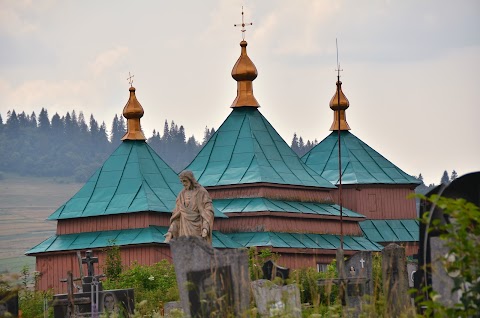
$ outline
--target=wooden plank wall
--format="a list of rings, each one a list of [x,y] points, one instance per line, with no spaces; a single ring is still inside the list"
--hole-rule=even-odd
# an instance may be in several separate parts
[[[80,275],[76,251],[66,253],[57,253],[43,254],[36,257],[36,270],[40,272],[40,278],[37,287],[38,290],[44,290],[53,289],[55,293],[66,293],[66,284],[59,281],[67,276],[67,272],[72,270],[74,277],[79,277]],[[122,264],[127,267],[131,266],[135,262],[142,265],[151,265],[165,259],[171,261],[170,249],[168,246],[152,245],[141,245],[137,246],[121,247]],[[99,264],[94,264],[95,274],[102,274],[105,262],[106,254],[102,249],[93,249],[93,255],[99,258]],[[87,273],[87,268],[84,264],[83,269],[85,276]],[[86,252],[82,249],[82,258]],[[76,282],[78,285],[80,282]]]
[[[340,223],[338,219],[333,220],[325,219],[308,219],[288,217],[256,216],[250,217],[246,216],[240,217],[232,217],[228,219],[216,219],[214,225],[215,229],[225,233],[240,232],[264,232],[268,231],[277,232],[292,232],[303,233],[326,234],[340,234]],[[343,231],[345,235],[362,235],[362,232],[357,221],[344,221],[343,226]]]
[[[70,219],[66,219],[58,220],[57,227],[57,235],[76,233],[114,230],[140,228],[144,228],[151,225],[164,226],[169,226],[171,213],[139,212],[137,213],[121,214]]]
[[[206,187],[212,199],[241,198],[246,198],[261,197],[280,200],[301,201],[306,202],[333,203],[333,198],[329,189],[324,189],[320,188],[316,189],[296,188],[295,186],[285,187],[259,186],[245,186],[241,187],[234,187],[212,188]]]
[[[417,213],[416,209],[415,200],[406,198],[415,192],[407,186],[403,187],[396,186],[392,187],[385,186],[359,186],[355,188],[346,188],[342,189],[343,206],[351,210],[364,215],[369,219],[412,219],[417,217]],[[338,190],[332,190],[333,196],[336,202],[339,202],[338,197]]]

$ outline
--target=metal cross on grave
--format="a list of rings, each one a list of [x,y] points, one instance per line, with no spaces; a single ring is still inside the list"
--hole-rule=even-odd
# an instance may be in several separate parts
[[[92,254],[93,256],[92,250],[87,250],[85,253],[85,258],[82,258],[82,264],[87,264],[88,274],[88,276],[94,276],[94,263],[98,263],[98,257],[93,257]]]
[[[361,262],[361,267],[364,268],[364,266],[365,260],[362,258],[361,257],[360,264]]]
[[[242,8],[242,23],[240,24],[234,24],[235,27],[240,26],[242,27],[241,31],[242,33],[242,40],[245,40],[245,30],[246,32],[245,26],[248,25],[253,25],[253,23],[246,23],[244,22],[244,18],[243,5]]]

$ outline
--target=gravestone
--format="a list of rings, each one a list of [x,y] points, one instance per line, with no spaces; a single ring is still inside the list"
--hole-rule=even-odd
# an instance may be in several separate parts
[[[171,249],[183,311],[187,317],[225,317],[229,316],[242,317],[249,308],[250,292],[247,249],[230,249],[222,250],[214,249],[199,237],[191,236],[183,236],[169,242]]]
[[[279,286],[268,280],[262,279],[251,283],[252,288],[257,309],[261,317],[281,316],[301,318],[301,304],[300,293],[297,285],[290,284],[292,285]]]
[[[353,279],[354,278],[359,278],[366,279],[366,284],[362,287],[363,291],[363,294],[371,295],[373,292],[372,267],[372,252],[364,251],[359,251],[350,257],[345,263],[345,267],[347,271],[347,278]]]
[[[18,303],[18,293],[16,292],[5,292],[1,294],[0,295],[0,317],[18,317],[19,308]]]
[[[354,308],[356,313],[361,309],[362,303],[365,295],[371,295],[373,292],[372,267],[372,252],[360,251],[351,256],[345,263],[346,274],[347,278],[346,295],[346,302],[349,308]]]
[[[183,313],[182,307],[180,301],[172,301],[164,304],[164,316],[165,318],[169,318],[173,316],[174,313],[179,313],[177,314]]]
[[[418,263],[416,262],[408,261],[407,264],[408,283],[409,288],[413,288],[414,286],[414,276],[418,269]]]
[[[279,277],[284,280],[286,280],[289,276],[290,269],[285,267],[280,266],[271,260],[268,260],[263,264],[262,269],[264,277],[262,278],[266,279],[271,280],[275,279],[275,277]]]
[[[445,259],[449,252],[449,249],[444,240],[438,237],[430,237],[431,269],[432,288],[440,295],[439,301],[445,305],[451,307],[460,301],[460,295],[459,291],[451,292],[454,287],[454,282],[452,273],[448,273],[445,268]]]
[[[388,314],[392,317],[398,317],[409,305],[410,301],[410,297],[408,293],[408,279],[406,265],[405,249],[397,244],[391,243],[382,250],[382,274],[384,294],[385,294]]]
[[[94,270],[94,264],[98,262],[98,258],[93,256],[92,251],[89,250],[85,252],[86,258],[81,259],[81,265],[86,264],[89,276],[78,278],[74,278],[71,270],[67,274],[67,278],[61,281],[67,283],[67,294],[55,294],[53,298],[54,318],[75,317],[98,317],[100,313],[106,313],[104,312],[115,313],[125,316],[134,312],[134,289],[110,290],[103,290],[102,283],[99,279],[105,275],[95,275]],[[77,286],[78,292],[74,291],[75,286],[74,281],[81,281],[81,286]],[[80,268],[81,274],[84,270]]]

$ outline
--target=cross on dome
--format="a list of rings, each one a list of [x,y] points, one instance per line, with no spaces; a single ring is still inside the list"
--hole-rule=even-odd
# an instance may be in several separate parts
[[[242,35],[242,40],[245,40],[245,33],[246,31],[245,26],[249,25],[253,25],[253,23],[249,22],[251,23],[245,23],[244,20],[244,16],[243,5],[242,7],[242,13],[241,11],[242,17],[242,23],[240,24],[234,24],[234,27],[240,26],[243,28],[241,29]]]
[[[129,81],[130,87],[133,87],[133,79],[134,75],[131,75],[129,71],[129,77],[126,79]]]

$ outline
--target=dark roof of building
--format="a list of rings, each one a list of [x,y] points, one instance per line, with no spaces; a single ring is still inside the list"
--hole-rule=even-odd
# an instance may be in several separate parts
[[[177,175],[155,152],[144,140],[125,140],[120,145],[76,194],[47,218],[53,220],[138,212],[148,211],[169,213],[174,209],[176,197],[182,188],[181,184]],[[225,217],[222,213],[216,210],[216,217]]]
[[[353,134],[348,131],[341,131],[342,184],[401,184],[417,185],[421,182],[409,175],[396,166]],[[334,131],[306,154],[302,157],[302,161],[306,163],[309,167],[334,184],[338,184],[338,132]]]
[[[311,202],[288,201],[284,200],[279,200],[264,198],[233,198],[231,199],[215,199],[214,204],[220,211],[226,214],[234,212],[241,213],[261,212],[265,211],[274,212],[281,212],[303,214],[312,214],[330,216],[340,216],[340,206],[336,204],[331,204]],[[365,218],[365,216],[343,207],[342,214],[344,217]]]
[[[267,246],[275,248],[289,248],[312,249],[323,249],[334,250],[340,247],[340,235],[320,234],[294,233],[268,232],[242,232],[225,234],[244,247],[254,247]],[[344,236],[344,250],[369,251],[380,251],[383,247],[377,243],[373,242],[362,236]]]
[[[240,184],[267,183],[326,188],[336,187],[330,183],[304,164],[259,111],[254,107],[240,107],[234,109],[224,122],[186,169],[191,170],[203,186],[214,186]]]
[[[150,244],[154,243],[163,244],[165,239],[164,235],[168,231],[168,227],[152,226],[145,228],[127,229],[106,231],[88,232],[59,235],[54,235],[27,251],[27,255],[49,252],[66,251],[87,249],[104,248],[112,245],[112,241],[118,246],[123,246],[143,244]],[[212,231],[212,244],[214,248],[237,248],[242,246],[233,241],[227,236],[217,231]]]
[[[393,242],[415,242],[419,241],[419,221],[415,219],[399,219],[395,220],[366,220],[359,223],[364,235],[370,240],[378,243]]]

